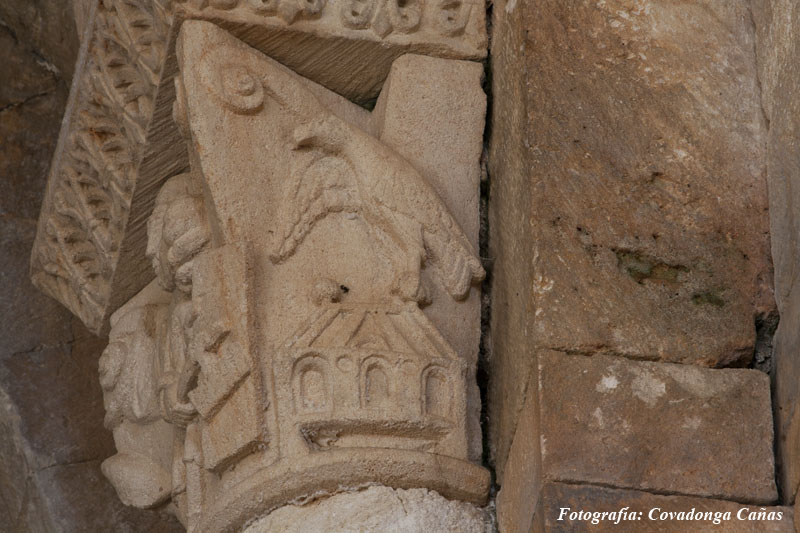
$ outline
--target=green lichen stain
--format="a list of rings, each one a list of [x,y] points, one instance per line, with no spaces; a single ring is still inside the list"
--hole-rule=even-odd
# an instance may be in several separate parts
[[[683,272],[688,272],[688,268],[682,265],[672,265],[651,259],[638,252],[614,250],[618,261],[618,266],[626,272],[631,277],[640,284],[647,280],[659,283],[676,283],[680,282],[679,274]]]
[[[723,307],[725,304],[725,302],[720,295],[721,290],[714,290],[700,293],[695,293],[692,297],[692,302],[696,305],[711,305],[717,307]]]

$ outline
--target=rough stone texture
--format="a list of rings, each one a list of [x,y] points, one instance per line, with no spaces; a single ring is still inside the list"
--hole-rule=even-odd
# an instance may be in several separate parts
[[[742,369],[705,369],[692,366],[632,361],[612,356],[574,356],[550,351],[539,354],[542,470],[545,479],[702,496],[763,504],[775,503],[777,496],[773,469],[772,426],[768,377],[759,371]]]
[[[22,1],[5,0],[0,3],[0,18],[2,25],[9,29],[36,54],[40,65],[53,70],[68,82],[72,77],[79,44],[73,13],[71,1],[57,0],[34,0]]]
[[[479,316],[477,286],[485,274],[476,252],[479,164],[485,98],[480,87],[480,64],[410,55],[398,59],[373,114],[290,70],[216,26],[204,21],[185,21],[180,30],[174,118],[184,136],[192,164],[189,172],[170,177],[157,195],[148,224],[146,253],[158,278],[112,314],[109,344],[99,364],[108,429],[113,431],[117,453],[101,465],[123,502],[146,508],[172,502],[182,523],[191,531],[235,531],[253,518],[291,502],[377,484],[405,489],[425,487],[453,499],[484,503],[489,489],[489,471],[474,463],[480,455],[477,387],[473,381]],[[455,205],[470,234],[464,232],[448,206]],[[442,156],[458,160],[457,166],[436,164]]]
[[[532,530],[517,524],[501,529],[501,533],[515,533],[635,531],[639,533],[682,533],[688,531],[700,533],[789,533],[793,531],[794,513],[792,507],[763,507],[719,500],[678,496],[662,496],[639,491],[617,490],[587,485],[570,485],[558,483],[546,483],[543,487],[540,504],[543,510]],[[642,513],[640,521],[622,521],[617,525],[608,521],[594,525],[589,521],[558,520],[562,507],[568,507],[571,511],[616,512],[627,507],[627,512]],[[709,519],[685,521],[659,519],[661,513],[689,513],[693,508],[696,513],[717,513],[718,524],[714,524],[714,514]],[[757,514],[752,521],[746,518],[752,513],[772,513],[773,520],[759,519]],[[657,519],[650,519],[649,515],[652,509],[658,509],[653,516]],[[744,521],[736,516],[741,510]],[[725,513],[731,513],[728,520]]]
[[[521,412],[497,501],[498,523],[502,532],[529,532],[537,507],[549,513],[552,504],[543,500],[542,485],[554,481],[594,484],[727,499],[760,504],[773,503],[777,497],[772,471],[772,423],[770,418],[768,378],[758,371],[738,369],[702,369],[693,366],[631,361],[618,357],[599,355],[589,357],[544,351],[540,356],[539,399],[529,396]]]
[[[113,489],[100,471],[100,461],[92,461],[84,463],[59,465],[39,471],[36,475],[36,481],[47,504],[47,515],[58,526],[48,531],[61,531],[65,532],[110,531],[129,533],[147,532],[160,533],[179,533],[185,531],[174,518],[155,511],[145,511],[132,507],[126,507],[117,499]]]
[[[493,6],[493,118],[489,163],[492,185],[490,207],[490,251],[496,265],[493,287],[493,350],[490,419],[496,465],[501,480],[518,412],[531,385],[524,381],[539,350],[554,349],[571,353],[611,353],[636,358],[710,366],[746,365],[753,355],[756,317],[772,311],[765,166],[766,125],[760,105],[754,50],[754,31],[746,1],[647,1],[551,2],[498,2]]]
[[[17,353],[26,352],[56,345],[69,338],[71,330],[71,315],[60,305],[34,288],[29,281],[27,256],[35,233],[35,221],[11,216],[1,216],[0,221],[0,246],[4,253],[0,255],[0,283],[5,288],[0,294],[0,312],[3,317],[4,330],[14,334],[0,336],[0,357],[5,358]],[[3,190],[9,189],[9,195],[13,196],[16,188],[13,182],[3,182]]]
[[[98,431],[97,423],[103,416],[102,401],[99,388],[96,383],[97,357],[105,343],[103,339],[86,338],[71,340],[58,346],[30,352],[18,353],[0,362],[0,380],[11,402],[15,405],[20,418],[20,429],[28,444],[29,453],[38,459],[40,469],[57,464],[78,463],[105,457],[113,451],[110,435],[104,431]]]
[[[508,472],[504,477],[501,489],[496,498],[496,508],[499,531],[503,533],[530,533],[542,490],[542,471],[540,413],[538,407],[538,398],[536,394],[529,394],[521,411],[508,459]]]
[[[90,336],[68,311],[33,287],[28,278],[28,263],[49,161],[55,145],[77,45],[69,2],[1,1],[0,6],[0,128],[0,314],[4,318],[0,343],[0,531],[65,532],[112,530],[133,531],[180,531],[176,522],[157,513],[124,508],[100,473],[98,461],[112,452],[110,434],[102,429],[103,413],[97,381],[97,360],[103,341]],[[80,476],[64,472],[81,472]]]
[[[25,441],[19,433],[19,417],[14,406],[9,400],[4,391],[0,387],[0,522],[6,531],[28,530],[33,531],[47,531],[53,529],[46,512],[35,482],[31,475],[35,470],[28,462],[25,452]]]
[[[765,0],[752,3],[757,34],[758,63],[763,97],[764,110],[769,122],[769,131],[767,151],[767,172],[770,202],[770,222],[772,251],[775,267],[775,296],[781,316],[774,343],[774,399],[776,419],[778,460],[782,465],[779,475],[784,503],[791,503],[795,498],[800,476],[800,411],[797,407],[800,400],[800,324],[800,292],[797,279],[800,262],[800,218],[797,213],[800,205],[800,150],[798,144],[800,133],[800,67],[797,60],[800,55],[800,4],[791,0]]]
[[[254,522],[245,529],[245,533],[325,533],[334,531],[342,533],[355,533],[359,532],[384,533],[401,532],[408,533],[489,533],[493,531],[491,518],[487,511],[467,503],[447,500],[435,492],[422,489],[398,490],[385,487],[371,487],[360,492],[339,494],[301,506],[295,505],[285,506]]]
[[[176,69],[176,37],[184,19],[210,20],[296,72],[360,104],[372,104],[377,97],[395,59],[405,54],[421,54],[450,59],[480,60],[486,56],[485,8],[482,1],[366,2],[355,0],[328,2],[321,0],[230,1],[113,0],[98,3],[86,32],[85,53],[81,56],[59,146],[54,154],[50,183],[31,260],[33,283],[75,312],[93,333],[107,332],[108,316],[153,279],[142,253],[146,239],[143,224],[151,212],[155,194],[165,179],[188,169],[188,157],[171,117]],[[81,234],[80,253],[74,253],[74,234]]]
[[[66,96],[66,88],[61,78],[51,70],[35,51],[28,49],[18,38],[9,27],[0,25],[0,63],[3,67],[3,82],[0,86],[0,134],[4,141],[0,147],[0,174],[4,181],[15,186],[7,186],[8,192],[0,197],[0,216],[13,216],[36,219],[49,158],[55,145],[55,139],[52,133],[53,126],[59,123]]]

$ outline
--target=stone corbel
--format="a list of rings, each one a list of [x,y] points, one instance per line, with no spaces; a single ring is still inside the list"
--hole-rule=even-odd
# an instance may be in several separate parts
[[[410,55],[396,58],[372,113],[283,66],[210,22],[184,21],[177,39],[174,120],[185,141],[191,170],[171,177],[159,191],[147,227],[146,253],[158,278],[112,315],[110,342],[101,362],[102,386],[118,453],[102,465],[124,502],[143,507],[168,505],[190,531],[233,531],[281,506],[375,485],[399,489],[428,488],[454,500],[483,504],[488,494],[489,473],[476,463],[480,459],[479,396],[475,382],[480,306],[477,285],[485,274],[476,253],[478,224],[478,182],[485,99],[480,87],[482,68],[476,63]]]

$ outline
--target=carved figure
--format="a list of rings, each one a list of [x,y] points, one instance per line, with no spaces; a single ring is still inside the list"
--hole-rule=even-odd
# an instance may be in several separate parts
[[[318,152],[295,173],[294,191],[283,202],[282,235],[271,256],[274,262],[282,261],[295,250],[317,220],[332,212],[359,214],[370,222],[370,230],[377,244],[386,244],[389,238],[403,258],[396,266],[398,274],[392,291],[408,301],[424,302],[425,291],[418,286],[421,266],[429,262],[437,268],[441,280],[453,298],[463,299],[473,283],[483,279],[484,271],[470,244],[439,198],[422,176],[407,162],[377,140],[329,113],[325,118],[315,120],[294,130],[294,149],[301,151],[313,149]]]
[[[116,488],[118,494],[124,503],[141,507],[150,507],[163,503],[170,497],[171,485],[173,427],[161,420],[157,385],[159,380],[158,353],[166,309],[167,295],[151,286],[112,316],[113,326],[107,347],[100,360],[100,378],[106,411],[105,426],[112,430],[118,453],[102,463],[102,470]]]

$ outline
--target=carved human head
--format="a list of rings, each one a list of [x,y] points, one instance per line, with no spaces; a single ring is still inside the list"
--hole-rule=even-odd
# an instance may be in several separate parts
[[[182,174],[170,178],[164,185],[158,195],[153,212],[148,222],[148,240],[146,254],[151,261],[160,285],[165,289],[171,291],[177,288],[187,293],[191,292],[191,261],[205,246],[209,240],[209,232],[206,222],[202,199],[190,193],[189,174]]]
[[[125,420],[134,421],[150,421],[159,417],[157,397],[158,371],[158,323],[164,321],[161,315],[164,305],[150,304],[122,310],[122,314],[113,316],[108,345],[99,360],[100,382],[103,390],[106,413],[105,424],[109,429],[115,428]]]

